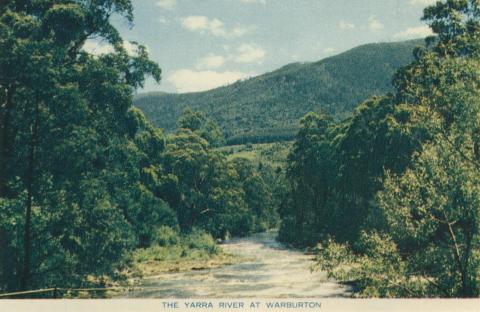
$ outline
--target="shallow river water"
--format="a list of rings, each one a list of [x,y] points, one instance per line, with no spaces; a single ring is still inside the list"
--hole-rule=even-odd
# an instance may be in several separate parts
[[[349,288],[328,280],[324,272],[311,272],[310,268],[313,263],[313,257],[296,250],[289,249],[275,240],[276,232],[255,234],[244,238],[230,240],[221,246],[225,251],[246,258],[245,262],[213,269],[175,273],[167,273],[151,278],[143,280],[141,286],[154,289],[146,289],[130,292],[127,297],[132,298],[244,298],[250,297],[271,298],[287,298],[313,297],[317,298],[334,297],[347,297],[351,293]]]

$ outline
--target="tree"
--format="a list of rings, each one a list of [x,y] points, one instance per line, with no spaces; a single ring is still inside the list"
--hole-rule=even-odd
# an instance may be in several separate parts
[[[413,166],[405,175],[398,179],[392,178],[387,181],[385,189],[380,195],[380,205],[386,216],[387,223],[400,247],[410,253],[409,258],[419,271],[436,279],[448,295],[465,297],[478,296],[480,290],[477,284],[478,276],[478,251],[476,247],[479,237],[479,202],[477,197],[479,177],[478,135],[480,126],[477,116],[480,112],[479,89],[480,68],[478,60],[446,58],[440,62],[433,77],[440,77],[437,88],[442,91],[422,102],[423,106],[419,106],[421,121],[427,125],[433,136],[431,142],[425,145],[422,152]],[[435,264],[425,265],[416,259],[427,259],[435,257]]]
[[[446,1],[437,1],[436,4],[426,7],[422,19],[429,25],[436,37],[428,38],[427,42],[434,42],[438,40],[434,50],[442,56],[473,56],[478,57],[480,50],[479,42],[480,20],[480,4],[475,0],[448,0]]]
[[[339,127],[332,143],[333,147],[333,161],[336,165],[336,175],[332,177],[330,183],[333,184],[335,205],[332,209],[336,226],[332,227],[331,234],[341,241],[355,241],[362,229],[366,226],[365,222],[370,210],[374,204],[375,193],[381,189],[385,170],[389,170],[396,173],[402,173],[409,164],[412,153],[418,150],[425,136],[421,125],[413,125],[408,122],[414,114],[410,107],[396,103],[390,95],[384,97],[374,97],[359,105],[352,118]]]
[[[330,136],[329,129],[333,122],[329,116],[309,112],[300,122],[300,129],[297,135],[296,140],[288,157],[287,178],[290,182],[290,193],[288,199],[288,203],[280,212],[282,219],[282,226],[279,234],[282,239],[307,244],[315,243],[326,229],[323,225],[328,224],[329,212],[327,205],[330,194],[331,171],[332,167],[331,156]]]
[[[211,146],[216,147],[220,146],[224,144],[225,140],[224,136],[216,121],[210,118],[207,118],[204,113],[195,111],[189,108],[186,108],[181,115],[178,120],[177,124],[179,128],[184,129],[188,129],[197,134],[201,137],[205,139]]]
[[[0,198],[1,214],[11,216],[0,221],[1,264],[0,287],[7,290],[27,289],[49,285],[64,286],[88,283],[87,276],[95,276],[98,282],[101,276],[114,274],[127,260],[126,254],[136,243],[136,236],[126,213],[128,209],[115,193],[127,189],[121,178],[138,176],[138,150],[128,136],[127,122],[132,101],[132,91],[143,84],[145,75],[150,74],[158,81],[160,77],[160,68],[150,61],[144,47],[139,46],[135,55],[128,55],[122,45],[123,41],[108,20],[114,13],[132,20],[132,5],[128,0],[102,1],[46,1],[10,1],[1,5],[0,28],[1,37],[0,66]],[[102,38],[114,47],[115,52],[100,56],[89,55],[81,49],[86,40],[93,37]],[[120,169],[125,159],[126,168]]]
[[[245,194],[237,172],[222,153],[212,150],[206,140],[188,129],[181,128],[174,134],[169,136],[166,150],[163,156],[163,165],[161,193],[165,194],[165,199],[177,214],[180,227],[183,232],[189,232],[196,228],[202,229],[216,237],[225,237],[227,233],[235,235],[244,235],[252,230],[252,216],[245,203]]]
[[[253,231],[264,231],[274,226],[276,222],[276,213],[273,204],[272,186],[267,183],[262,175],[250,160],[242,158],[234,158],[231,162],[238,175],[238,179],[245,195],[245,202],[248,208],[250,214],[254,217],[252,221]]]
[[[464,15],[477,14],[478,4],[472,1],[446,1],[426,10],[437,27],[436,32],[440,34],[439,44],[433,51],[417,50],[416,61],[397,75],[395,100],[399,106],[408,108],[407,129],[422,129],[423,137],[411,136],[419,145],[405,172],[388,172],[367,219],[365,230],[354,247],[356,255],[347,247],[331,241],[321,246],[320,255],[321,266],[329,270],[332,275],[340,279],[355,279],[360,284],[360,294],[364,296],[404,296],[417,297],[432,296],[455,297],[478,297],[480,293],[479,281],[479,200],[478,196],[479,178],[479,117],[480,112],[479,91],[480,68],[478,56],[470,50],[464,50],[466,46],[473,47],[476,34],[466,34],[467,29],[462,30]],[[332,258],[340,254],[340,261]],[[368,240],[368,236],[380,238]]]
[[[188,129],[192,131],[193,132],[200,130],[205,123],[207,119],[203,113],[194,111],[192,109],[188,108],[184,110],[182,114],[179,118],[177,122],[178,128]]]
[[[478,252],[479,235],[480,201],[479,195],[480,179],[474,166],[463,159],[449,143],[439,139],[432,145],[426,146],[411,170],[407,171],[401,178],[391,178],[386,181],[384,191],[379,194],[379,203],[389,226],[389,231],[403,253],[408,267],[407,274],[421,276],[432,281],[439,286],[430,292],[443,296],[466,297],[478,297],[480,289],[477,283],[479,275],[478,266],[480,260]],[[462,146],[458,146],[464,153],[469,151]]]
[[[205,197],[210,186],[211,181],[209,175],[209,156],[208,143],[202,138],[187,129],[180,129],[178,133],[169,137],[167,144],[167,148],[164,154],[164,159],[163,166],[164,170],[163,174],[166,178],[163,184],[164,190],[170,189],[174,192],[164,192],[167,196],[167,200],[171,206],[175,209],[178,217],[180,228],[184,231],[190,231],[197,223],[200,216],[210,211],[207,206]]]

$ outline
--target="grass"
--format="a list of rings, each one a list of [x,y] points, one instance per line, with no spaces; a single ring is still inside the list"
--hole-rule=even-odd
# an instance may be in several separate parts
[[[229,160],[237,158],[244,158],[257,163],[261,163],[268,164],[275,167],[283,166],[286,163],[289,150],[293,142],[278,142],[276,143],[250,144],[242,145],[238,145],[226,146],[218,148],[218,150],[224,152],[227,156]]]
[[[195,231],[188,235],[180,235],[170,228],[164,227],[159,230],[158,244],[142,249],[137,249],[133,255],[133,266],[132,270],[137,275],[143,277],[149,277],[168,272],[180,272],[184,271],[208,269],[236,263],[242,261],[237,257],[224,252],[215,242],[211,236],[201,231]]]
[[[242,152],[233,153],[229,155],[228,155],[227,159],[230,160],[237,158],[243,158],[247,159],[251,161],[255,161],[258,160],[259,155],[254,151],[240,151]]]
[[[148,260],[138,261],[135,263],[136,269],[140,271],[142,278],[151,277],[159,275],[163,273],[172,272],[181,272],[195,270],[201,270],[215,268],[240,262],[238,258],[223,251],[217,254],[207,256],[194,252],[192,257],[184,257],[172,258],[168,260]]]

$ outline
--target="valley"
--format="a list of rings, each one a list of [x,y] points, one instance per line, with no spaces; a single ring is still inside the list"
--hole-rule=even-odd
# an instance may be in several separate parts
[[[424,46],[423,40],[411,40],[402,42],[369,44],[360,46],[340,54],[313,63],[292,63],[272,72],[208,91],[182,94],[169,94],[160,92],[139,94],[135,97],[134,103],[154,125],[170,132],[176,128],[176,121],[186,107],[204,113],[218,123],[225,136],[228,145],[251,143],[264,143],[288,140],[292,140],[298,128],[298,121],[302,116],[311,111],[328,113],[339,120],[352,115],[354,108],[371,95],[380,95],[393,91],[392,77],[396,70],[414,60],[412,50],[418,46]]]

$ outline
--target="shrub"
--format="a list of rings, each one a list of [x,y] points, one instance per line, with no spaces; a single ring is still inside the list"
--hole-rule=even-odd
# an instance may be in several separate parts
[[[187,247],[193,249],[205,250],[210,254],[215,254],[219,252],[219,249],[214,240],[212,236],[203,231],[199,230],[194,230],[188,235],[184,238],[185,242],[184,242]]]
[[[168,226],[160,226],[162,227],[157,228],[155,232],[155,241],[158,245],[163,246],[170,246],[178,244],[180,241],[180,237],[177,231],[174,229]]]

